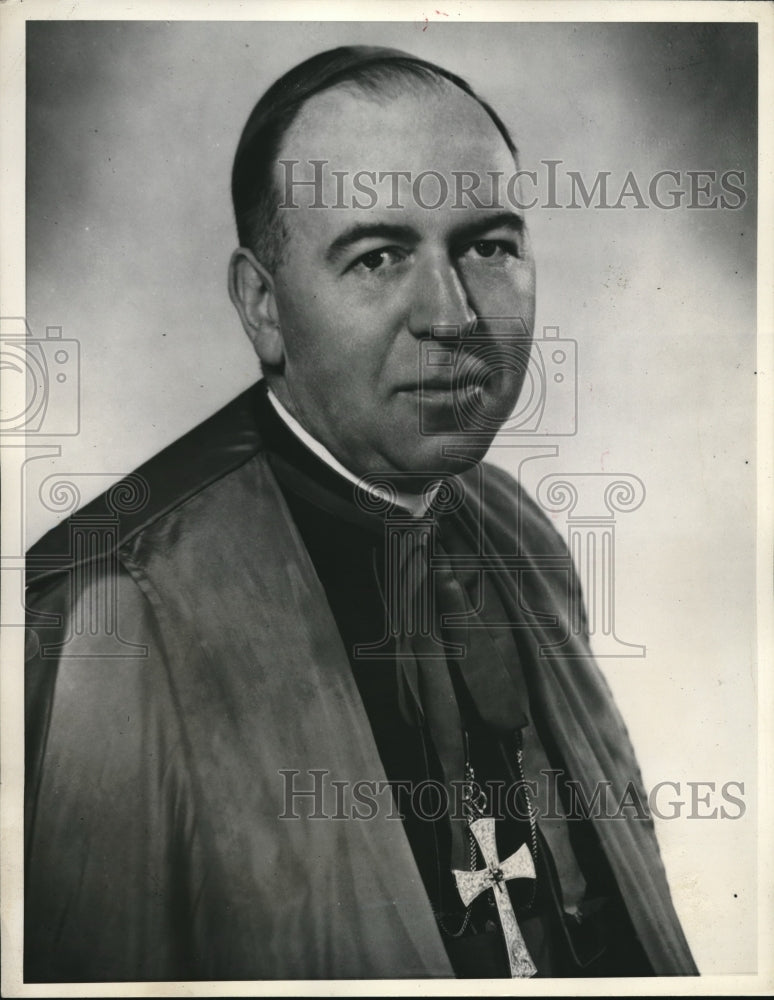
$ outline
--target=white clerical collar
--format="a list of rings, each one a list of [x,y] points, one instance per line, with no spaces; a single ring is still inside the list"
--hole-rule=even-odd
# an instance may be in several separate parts
[[[303,444],[327,465],[344,478],[375,496],[382,498],[378,491],[365,484],[344,466],[291,415],[268,386],[267,395],[276,412],[286,425]],[[434,493],[429,496],[422,494],[414,494],[399,492],[397,496],[397,503],[406,509],[415,517],[419,517],[425,514]]]

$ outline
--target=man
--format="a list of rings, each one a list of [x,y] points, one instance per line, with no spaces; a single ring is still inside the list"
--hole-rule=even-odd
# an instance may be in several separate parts
[[[534,267],[524,218],[513,203],[436,197],[411,182],[422,176],[450,192],[461,178],[513,175],[516,151],[502,121],[457,76],[403,53],[359,46],[323,53],[293,69],[264,94],[246,124],[233,167],[233,193],[240,243],[228,272],[232,299],[260,360],[265,379],[42,540],[30,553],[25,977],[34,981],[217,979],[670,975],[696,972],[672,906],[650,821],[639,814],[640,778],[626,732],[570,611],[579,607],[578,585],[562,541],[534,504],[506,475],[480,464],[493,436],[517,404],[534,320]],[[609,818],[590,807],[571,817],[566,795],[578,789],[588,807],[606,784],[628,806]],[[108,628],[88,627],[104,601],[113,615]],[[132,509],[121,490],[144,492]]]

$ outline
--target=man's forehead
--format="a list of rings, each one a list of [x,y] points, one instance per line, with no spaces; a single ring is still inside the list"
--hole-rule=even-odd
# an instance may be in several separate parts
[[[359,172],[409,171],[414,175],[424,171],[436,171],[448,177],[460,172],[514,171],[514,161],[505,141],[484,107],[449,81],[417,81],[412,86],[391,87],[386,95],[371,93],[353,85],[339,85],[313,97],[302,107],[283,140],[278,160],[296,160],[301,168],[313,160],[326,160],[326,174],[336,170],[345,171],[351,176]],[[285,176],[284,169],[278,165],[277,172]],[[328,183],[337,183],[332,176]]]

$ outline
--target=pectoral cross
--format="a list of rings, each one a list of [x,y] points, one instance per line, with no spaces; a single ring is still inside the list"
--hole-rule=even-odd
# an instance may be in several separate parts
[[[505,883],[516,878],[536,878],[536,871],[532,857],[526,844],[504,861],[499,861],[495,835],[495,822],[493,817],[482,817],[470,822],[470,828],[479,846],[487,867],[476,871],[453,871],[463,905],[468,906],[481,893],[491,888],[494,893],[507,950],[512,978],[529,978],[537,972],[519,928]]]

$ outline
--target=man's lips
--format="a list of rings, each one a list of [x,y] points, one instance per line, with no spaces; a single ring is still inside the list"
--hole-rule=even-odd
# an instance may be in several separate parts
[[[424,392],[443,393],[450,393],[458,390],[450,381],[440,382],[415,382],[400,386],[397,390],[399,392],[409,392],[420,393]]]
[[[399,393],[412,393],[429,397],[448,396],[458,396],[470,394],[480,394],[484,392],[484,386],[477,382],[453,381],[447,380],[439,381],[416,381],[399,386],[395,391]]]
[[[397,395],[404,398],[412,411],[423,415],[426,430],[442,432],[452,426],[454,430],[484,433],[492,431],[508,417],[515,405],[514,391],[502,371],[491,370],[474,378],[436,378],[406,382],[396,390]]]

